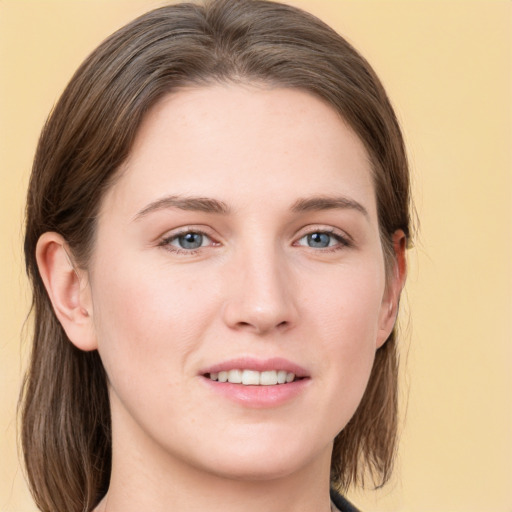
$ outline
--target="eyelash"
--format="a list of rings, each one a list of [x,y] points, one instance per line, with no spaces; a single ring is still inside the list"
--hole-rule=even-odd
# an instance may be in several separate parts
[[[293,245],[298,246],[303,246],[298,243],[309,236],[318,234],[321,235],[327,235],[330,237],[335,239],[337,243],[334,245],[321,248],[317,248],[305,246],[315,251],[328,252],[336,252],[343,249],[350,248],[354,246],[353,242],[348,235],[343,235],[335,231],[334,229],[316,228],[317,229],[312,229],[302,235]]]
[[[212,237],[203,230],[187,228],[164,238],[159,242],[158,246],[176,254],[181,254],[189,256],[195,255],[202,249],[220,245],[220,243],[214,241]],[[316,252],[320,251],[324,253],[329,252],[336,252],[344,249],[353,247],[353,242],[349,236],[339,234],[333,229],[328,229],[316,228],[308,231],[301,235],[292,245],[311,249]],[[203,236],[211,241],[208,245],[199,247],[194,249],[187,249],[174,246],[172,243],[180,238],[190,234]],[[298,243],[309,236],[316,235],[326,235],[335,239],[337,243],[333,246],[321,247],[309,247]]]
[[[220,245],[219,243],[214,241],[211,236],[202,230],[198,229],[193,229],[187,228],[180,231],[162,239],[158,246],[176,254],[182,254],[190,256],[198,253],[202,249],[206,247]],[[187,249],[174,246],[171,243],[189,234],[200,235],[209,239],[211,243],[204,247],[202,246],[195,249]]]

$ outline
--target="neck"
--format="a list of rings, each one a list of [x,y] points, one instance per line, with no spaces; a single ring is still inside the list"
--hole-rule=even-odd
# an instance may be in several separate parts
[[[152,512],[186,512],[202,512],[206,510],[213,512],[254,512],[264,510],[268,512],[327,512],[331,511],[328,487],[320,492],[320,486],[311,486],[311,481],[299,488],[295,483],[270,481],[250,482],[223,481],[220,485],[211,485],[207,478],[187,486],[169,482],[166,488],[143,488],[142,482],[128,490],[126,486],[112,486],[102,503],[104,507],[97,510],[103,512],[128,512],[144,510],[152,510]]]
[[[330,512],[329,485],[331,446],[327,446],[323,456],[287,474],[275,475],[264,477],[236,479],[226,475],[221,475],[196,467],[188,462],[168,456],[161,449],[148,450],[147,446],[140,450],[131,449],[121,451],[114,443],[111,480],[108,493],[94,512],[132,512],[149,509],[153,512],[202,512],[206,510],[212,512],[262,512]],[[125,448],[130,444],[118,443]]]

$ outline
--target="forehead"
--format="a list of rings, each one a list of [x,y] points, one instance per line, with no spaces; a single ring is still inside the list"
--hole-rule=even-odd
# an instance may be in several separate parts
[[[375,206],[371,165],[364,145],[336,111],[320,99],[303,90],[235,85],[217,85],[180,90],[165,97],[149,111],[139,129],[128,158],[121,170],[120,178],[107,194],[104,203],[117,205],[137,211],[146,203],[166,194],[214,197],[236,207],[258,200],[263,204],[280,200],[292,203],[299,197],[311,195],[342,194],[364,203],[370,214],[374,213]]]

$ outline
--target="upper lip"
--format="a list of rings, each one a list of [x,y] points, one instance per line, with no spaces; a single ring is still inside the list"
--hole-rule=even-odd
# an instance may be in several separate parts
[[[222,371],[226,371],[238,369],[241,370],[250,370],[262,372],[275,370],[276,371],[283,370],[290,373],[294,373],[296,377],[301,378],[308,377],[309,375],[306,369],[297,364],[286,359],[277,357],[268,359],[261,359],[249,357],[241,357],[221,362],[205,368],[200,371],[201,375],[212,373],[218,373]]]

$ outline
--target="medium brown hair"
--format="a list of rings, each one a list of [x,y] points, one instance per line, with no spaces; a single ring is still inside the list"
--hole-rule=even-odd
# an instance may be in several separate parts
[[[37,506],[44,511],[90,511],[108,489],[111,466],[111,427],[106,375],[97,352],[81,352],[70,342],[55,315],[37,268],[35,249],[40,235],[48,231],[58,232],[66,239],[77,263],[85,268],[93,249],[96,218],[102,198],[127,156],[144,114],[162,97],[181,87],[206,85],[216,82],[255,83],[306,90],[323,99],[346,120],[365,145],[372,163],[381,236],[387,263],[393,258],[392,234],[399,229],[409,236],[409,184],[408,167],[401,132],[386,93],[369,64],[341,37],[317,18],[293,7],[263,0],[213,0],[203,5],[184,3],[155,9],[130,23],[103,42],[77,70],[44,126],[36,152],[28,194],[25,246],[26,267],[33,286],[34,335],[32,353],[21,396],[22,444],[29,481]],[[381,485],[390,477],[397,430],[397,358],[394,332],[378,351],[365,395],[353,418],[335,440],[331,469],[332,484],[342,488],[361,481],[368,472]]]

